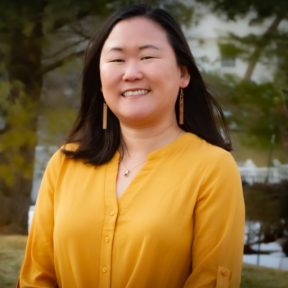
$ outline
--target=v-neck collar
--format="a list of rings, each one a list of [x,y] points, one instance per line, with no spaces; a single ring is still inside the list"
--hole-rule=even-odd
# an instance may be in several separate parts
[[[105,185],[105,198],[109,203],[118,202],[118,209],[125,209],[127,206],[137,194],[137,191],[141,191],[141,186],[145,185],[145,181],[140,181],[139,182],[140,178],[145,179],[145,176],[151,173],[152,170],[155,169],[155,161],[160,159],[164,159],[173,153],[179,151],[185,142],[184,138],[185,139],[194,134],[184,132],[171,142],[156,150],[150,153],[147,157],[147,159],[139,171],[131,181],[123,193],[117,198],[116,191],[116,184],[119,164],[120,158],[120,153],[117,151],[111,160],[107,164],[106,170]],[[146,178],[149,179],[149,177]]]

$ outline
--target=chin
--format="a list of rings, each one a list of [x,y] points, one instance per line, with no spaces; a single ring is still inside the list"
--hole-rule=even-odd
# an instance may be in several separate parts
[[[119,121],[127,125],[132,126],[145,126],[150,123],[152,122],[149,116],[150,115],[142,115],[136,114],[138,115],[130,115],[125,117],[121,117]]]

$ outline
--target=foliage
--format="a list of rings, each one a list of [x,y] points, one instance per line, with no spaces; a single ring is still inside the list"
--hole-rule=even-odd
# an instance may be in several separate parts
[[[284,181],[278,184],[255,184],[252,186],[244,186],[245,195],[246,213],[247,220],[252,221],[258,221],[268,225],[278,225],[281,218],[282,222],[284,220],[288,223],[288,181]]]
[[[75,36],[73,25],[87,16],[102,11],[104,1],[97,1],[97,5],[85,0],[80,2],[71,0],[29,1],[29,5],[23,1],[8,1],[2,0],[0,4],[1,17],[0,22],[0,56],[5,64],[1,66],[0,77],[2,81],[0,92],[0,116],[1,120],[0,143],[0,230],[7,232],[26,232],[27,212],[29,206],[32,183],[34,155],[34,149],[38,140],[38,118],[41,112],[42,100],[42,87],[44,79],[44,74],[64,64],[83,52],[78,47],[85,37]],[[60,48],[55,45],[53,39],[61,36]],[[66,113],[61,113],[65,117]]]
[[[224,10],[227,18],[232,19],[243,16],[247,15],[247,13],[252,12],[257,13],[255,21],[273,16],[277,14],[285,15],[287,18],[288,4],[286,0],[265,1],[259,0],[236,0],[232,1],[226,0],[201,0],[201,2],[211,5],[213,8],[215,10],[222,14]]]
[[[248,227],[247,242],[246,244],[250,245],[259,241],[265,243],[273,242],[278,239],[287,237],[288,229],[288,181],[283,181],[282,183],[276,184],[255,184],[252,186],[244,186],[244,191],[246,211],[246,219],[252,223],[260,223],[260,226],[255,228],[251,227]],[[288,256],[288,241],[286,245],[283,242],[282,248],[283,252]]]
[[[240,139],[241,143],[247,146],[268,149],[271,147],[271,136],[275,134],[275,142],[273,148],[286,149],[287,141],[288,115],[282,87],[273,82],[269,82],[259,83],[251,81],[243,81],[237,77],[229,74],[224,75],[213,73],[205,73],[205,79],[212,92],[223,106],[227,114],[227,120],[231,130],[241,136]]]
[[[245,73],[242,77],[238,78],[232,75],[208,75],[208,81],[220,96],[221,103],[224,103],[225,109],[230,111],[231,116],[229,118],[232,130],[242,135],[242,143],[251,146],[268,148],[271,144],[270,140],[272,135],[276,135],[276,146],[287,151],[288,143],[288,76],[287,72],[288,66],[288,31],[287,27],[288,15],[288,1],[278,0],[273,2],[256,0],[237,0],[232,2],[227,0],[204,0],[203,2],[209,5],[212,10],[218,13],[219,17],[225,17],[231,20],[236,20],[244,17],[250,20],[251,27],[257,27],[260,32],[251,33],[244,36],[239,36],[237,32],[228,34],[219,41],[219,49],[222,56],[239,60],[247,64]],[[255,81],[253,76],[257,65],[261,64],[273,75],[271,80],[262,80]]]
[[[219,43],[220,54],[225,57],[229,58],[233,58],[237,57],[243,53],[243,49],[242,49],[235,45],[231,43]]]
[[[255,144],[261,144],[269,148],[271,135],[275,134],[278,145],[284,144],[285,139],[282,138],[287,127],[286,125],[288,116],[284,112],[281,101],[281,92],[273,83],[269,82],[259,84],[251,82],[240,82],[231,93],[231,99],[233,104],[238,107],[238,113],[234,113],[234,121],[247,133],[252,136],[250,138],[246,138],[246,143]]]
[[[8,102],[5,98],[7,99],[11,90],[11,84],[5,82],[0,85],[0,93],[1,97],[0,104],[1,117],[3,122],[3,126],[7,128],[7,132],[0,135],[1,140],[0,145],[0,154],[2,151],[2,160],[0,164],[0,174],[4,182],[8,186],[12,186],[19,171],[22,171],[22,175],[25,177],[31,177],[32,169],[33,168],[32,163],[26,163],[25,160],[19,152],[24,144],[31,146],[35,145],[36,139],[36,135],[31,131],[26,130],[27,124],[32,120],[31,117],[37,108],[34,101],[26,96],[21,83],[14,83],[13,88],[20,91],[20,95],[13,102]],[[7,162],[11,164],[8,167],[6,164]],[[9,127],[13,127],[13,129],[8,129]]]

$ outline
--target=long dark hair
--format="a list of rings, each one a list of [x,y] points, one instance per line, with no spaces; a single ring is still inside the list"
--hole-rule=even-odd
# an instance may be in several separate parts
[[[108,18],[97,37],[88,47],[86,53],[82,84],[82,95],[80,111],[72,129],[69,135],[66,143],[76,143],[78,148],[74,149],[63,148],[63,151],[67,156],[76,159],[81,159],[88,163],[98,165],[108,162],[113,156],[120,145],[121,135],[119,122],[115,115],[109,109],[108,114],[108,130],[102,130],[102,116],[104,99],[101,90],[101,84],[99,66],[100,57],[102,48],[111,31],[116,24],[122,20],[129,18],[140,16],[145,17],[159,24],[166,32],[170,43],[175,53],[178,65],[186,66],[191,76],[189,84],[184,90],[184,101],[185,105],[184,114],[184,124],[179,126],[184,130],[195,134],[209,142],[230,151],[231,149],[231,143],[228,129],[226,125],[223,113],[221,109],[207,89],[200,73],[196,65],[188,44],[186,39],[179,25],[171,15],[163,9],[157,8],[152,8],[145,4],[138,4],[125,7],[117,11]],[[179,100],[177,99],[175,106],[175,112],[178,118],[178,110]]]

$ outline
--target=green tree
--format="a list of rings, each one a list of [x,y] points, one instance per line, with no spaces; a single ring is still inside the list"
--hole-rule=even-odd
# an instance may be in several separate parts
[[[230,75],[222,77],[210,76],[208,78],[217,91],[219,88],[223,96],[220,100],[223,100],[232,114],[230,121],[237,124],[235,131],[239,133],[243,132],[245,139],[249,139],[252,141],[246,141],[247,144],[257,144],[268,147],[270,144],[271,135],[276,135],[276,144],[286,150],[288,146],[288,111],[287,107],[288,97],[288,76],[287,72],[288,62],[288,2],[284,0],[269,1],[251,0],[237,0],[232,2],[227,0],[205,0],[200,2],[210,5],[211,10],[218,13],[219,17],[223,17],[232,20],[238,20],[244,17],[250,19],[250,26],[266,27],[261,34],[251,34],[241,37],[234,33],[229,34],[226,38],[221,40],[219,44],[220,51],[223,56],[240,58],[247,63],[246,70],[242,77],[238,78],[234,76]],[[273,81],[264,83],[258,83],[252,80],[258,63],[262,63],[266,68],[274,77]]]
[[[234,20],[247,15],[251,13],[252,16],[250,21],[251,25],[262,25],[264,21],[268,19],[270,22],[263,34],[258,37],[251,37],[251,35],[240,39],[252,46],[247,58],[248,62],[247,68],[243,80],[251,80],[254,71],[258,61],[263,57],[266,51],[273,42],[280,39],[279,38],[278,30],[281,23],[288,19],[288,2],[284,0],[269,1],[253,0],[236,0],[232,2],[228,0],[205,0],[201,3],[206,3],[211,5],[214,11],[216,11],[223,15],[223,12],[228,19]],[[280,47],[281,49],[285,47]]]
[[[37,141],[37,124],[41,99],[43,80],[45,74],[69,61],[84,52],[76,48],[82,40],[78,35],[77,40],[70,40],[68,36],[64,37],[62,46],[53,50],[53,35],[60,31],[72,29],[76,22],[91,14],[104,15],[108,10],[103,0],[93,4],[88,1],[73,1],[61,1],[30,0],[29,4],[25,1],[0,1],[1,16],[0,29],[0,37],[1,41],[0,54],[4,64],[1,68],[1,88],[0,117],[1,121],[0,142],[0,226],[2,231],[7,232],[22,233],[26,231],[27,224],[27,211],[30,204],[30,195],[32,183],[34,152]],[[48,59],[49,54],[54,56]]]

